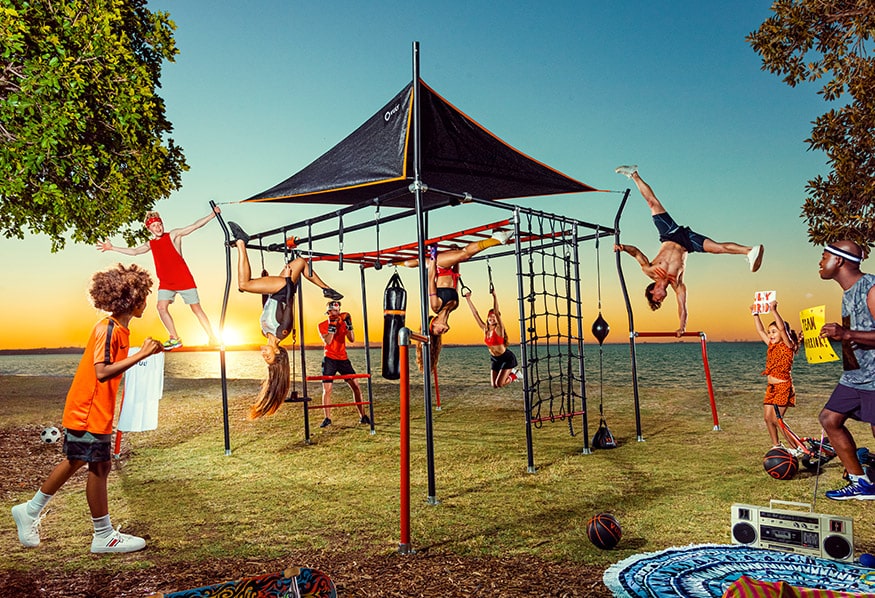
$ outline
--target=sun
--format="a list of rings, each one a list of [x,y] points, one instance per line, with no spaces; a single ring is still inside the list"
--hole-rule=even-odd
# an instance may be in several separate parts
[[[244,343],[244,337],[238,329],[226,326],[221,334],[223,345],[228,346],[236,346]]]

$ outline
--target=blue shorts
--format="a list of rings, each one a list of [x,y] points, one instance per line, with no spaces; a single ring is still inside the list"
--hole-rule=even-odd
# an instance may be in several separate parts
[[[690,253],[697,252],[705,252],[704,244],[706,237],[689,229],[689,227],[680,227],[666,211],[652,216],[653,221],[659,233],[659,240],[663,242],[668,241],[674,242],[682,246]]]
[[[111,460],[111,434],[93,434],[89,432],[70,430],[66,430],[63,446],[63,450],[69,461],[83,461],[91,463],[107,462]]]
[[[196,288],[181,290],[175,290],[159,289],[157,295],[157,301],[166,301],[173,302],[176,294],[180,295],[186,305],[199,304],[199,296]]]
[[[838,384],[825,405],[825,409],[844,415],[851,419],[875,425],[875,390],[862,390]]]
[[[509,370],[517,367],[518,363],[517,359],[512,351],[506,350],[503,354],[497,357],[495,356],[491,356],[491,371],[498,372],[504,370]]]

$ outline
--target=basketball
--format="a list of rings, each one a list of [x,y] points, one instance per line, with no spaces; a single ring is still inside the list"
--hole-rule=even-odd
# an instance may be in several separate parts
[[[586,530],[589,540],[597,547],[601,549],[608,550],[614,548],[619,542],[622,536],[622,531],[618,522],[614,516],[608,513],[599,513],[591,518],[588,522]]]
[[[766,472],[775,479],[784,480],[792,479],[796,474],[798,470],[798,463],[797,458],[784,448],[772,448],[766,454],[763,461],[763,465]]]

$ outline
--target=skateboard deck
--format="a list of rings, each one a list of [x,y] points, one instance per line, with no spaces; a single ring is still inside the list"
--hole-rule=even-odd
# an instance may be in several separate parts
[[[327,575],[317,569],[292,567],[280,573],[249,577],[197,588],[162,594],[153,594],[151,598],[207,598],[211,597],[232,598],[240,597],[253,598],[337,598],[335,585]]]

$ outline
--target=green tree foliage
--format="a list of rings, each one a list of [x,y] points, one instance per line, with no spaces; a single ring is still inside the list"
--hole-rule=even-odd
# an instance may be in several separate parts
[[[0,0],[0,223],[0,229],[6,238],[23,238],[26,231],[49,235],[54,252],[64,247],[67,236],[76,242],[94,242],[120,232],[129,243],[142,238],[141,220],[147,211],[181,185],[181,173],[188,168],[181,149],[167,135],[173,128],[165,116],[164,102],[157,94],[163,60],[172,61],[177,52],[173,35],[175,26],[166,13],[148,11],[145,0]]]
[[[803,82],[823,82],[818,94],[831,106],[830,110],[816,119],[808,143],[810,148],[825,151],[831,170],[826,177],[819,175],[808,182],[802,215],[808,226],[810,240],[817,245],[848,237],[867,247],[875,240],[875,69],[875,59],[871,55],[875,30],[875,4],[870,0],[776,0],[770,8],[774,14],[745,39],[763,59],[763,69],[783,77],[783,81],[792,87]]]

